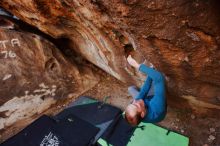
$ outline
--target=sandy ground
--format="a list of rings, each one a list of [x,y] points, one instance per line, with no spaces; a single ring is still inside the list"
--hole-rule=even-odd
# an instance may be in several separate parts
[[[160,123],[158,125],[177,132],[182,134],[190,138],[190,146],[220,146],[220,121],[218,117],[214,118],[202,117],[198,117],[189,110],[183,109],[177,109],[169,106],[168,102],[168,112],[166,118]],[[114,105],[123,109],[128,105],[131,99],[127,92],[127,85],[117,80],[109,75],[105,73],[101,72],[101,77],[102,75],[100,82],[96,86],[85,93],[83,95],[91,96],[102,101],[106,96],[110,96],[106,102]],[[40,116],[40,115],[34,117],[20,121],[13,126],[8,128],[0,137],[1,141],[2,141],[15,134],[22,129],[27,125]],[[52,115],[59,113],[69,103],[75,100],[78,97],[76,97],[62,101],[55,105],[43,114]]]

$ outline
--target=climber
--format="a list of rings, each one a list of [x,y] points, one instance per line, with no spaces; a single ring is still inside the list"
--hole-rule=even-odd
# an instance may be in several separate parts
[[[140,91],[134,86],[130,86],[128,89],[129,94],[133,97],[133,99],[132,103],[128,105],[125,111],[125,118],[128,122],[130,124],[134,126],[138,125],[141,121],[145,122],[154,123],[159,122],[165,118],[166,112],[166,108],[165,87],[164,78],[161,73],[157,71],[152,68],[145,66],[147,65],[137,63],[137,61],[130,56],[132,55],[129,55],[127,59],[127,60],[130,65],[148,76],[146,80],[140,90]]]

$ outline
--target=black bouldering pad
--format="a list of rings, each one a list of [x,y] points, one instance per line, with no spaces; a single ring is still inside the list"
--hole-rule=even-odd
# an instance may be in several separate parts
[[[79,117],[84,120],[94,125],[98,125],[112,120],[116,117],[122,113],[122,111],[118,108],[111,105],[100,102],[95,100],[90,97],[85,97],[83,96],[78,99],[78,100],[74,102],[64,110],[54,117],[57,119],[61,119],[65,117],[69,114],[72,114]],[[82,102],[79,102],[80,101]]]
[[[94,143],[115,120],[116,119],[121,115],[122,111],[118,108],[113,106],[96,100],[91,97],[86,96],[82,96],[72,103],[64,110],[54,117],[55,119],[59,120],[65,118],[67,114],[72,114],[86,121],[99,128],[100,128],[100,130],[96,137],[94,141]]]
[[[1,144],[1,146],[86,146],[90,145],[99,130],[98,128],[85,121],[84,121],[73,115],[68,115],[64,118],[58,121],[56,121],[53,119],[49,117],[44,115],[35,121],[20,132],[16,135]]]
[[[128,123],[124,118],[122,114],[121,116],[117,117],[119,118],[115,120],[114,123],[111,124],[101,137],[101,139],[105,140],[109,145],[118,146],[126,146],[130,140],[133,135],[134,132],[137,127],[134,127],[129,124]],[[101,145],[97,143],[97,145],[101,146]]]

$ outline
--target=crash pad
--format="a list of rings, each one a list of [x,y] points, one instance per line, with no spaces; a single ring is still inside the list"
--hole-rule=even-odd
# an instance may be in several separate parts
[[[126,120],[125,119],[119,119],[122,120],[118,126],[115,126],[113,130],[109,136],[105,137],[101,137],[98,141],[98,145],[101,146],[188,146],[189,144],[189,138],[187,137],[172,131],[170,131],[154,124],[141,122],[138,126],[134,127],[133,126],[134,130],[132,132],[132,127],[126,124],[126,122],[121,122]]]
[[[100,129],[99,133],[96,136],[93,142],[94,143],[95,143],[111,124],[113,122],[117,119],[117,117],[121,115],[122,111],[118,108],[106,103],[98,101],[91,97],[85,96],[81,96],[75,101],[71,103],[70,104],[69,106],[54,117],[55,119],[59,120],[65,118],[68,114],[72,114],[76,116],[85,121],[86,121]]]
[[[84,121],[73,115],[69,115],[64,118],[61,120],[57,121],[52,118],[45,115],[44,115],[25,128],[20,132],[14,136],[3,143],[2,142],[1,146],[86,146],[91,145],[91,142],[94,138],[97,133],[100,130],[89,123]],[[86,132],[81,129],[85,128]]]
[[[150,123],[145,123],[141,122],[135,130],[132,137],[131,138],[127,145],[128,146],[188,146],[189,144],[189,138],[180,134],[170,131],[166,129]]]

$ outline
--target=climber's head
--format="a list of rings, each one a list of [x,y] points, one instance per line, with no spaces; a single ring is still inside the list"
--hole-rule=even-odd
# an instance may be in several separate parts
[[[140,100],[134,100],[131,104],[130,103],[127,107],[125,111],[125,118],[128,122],[130,124],[133,126],[135,126],[139,124],[141,120],[145,117],[146,113],[146,110],[144,102],[141,98]]]

